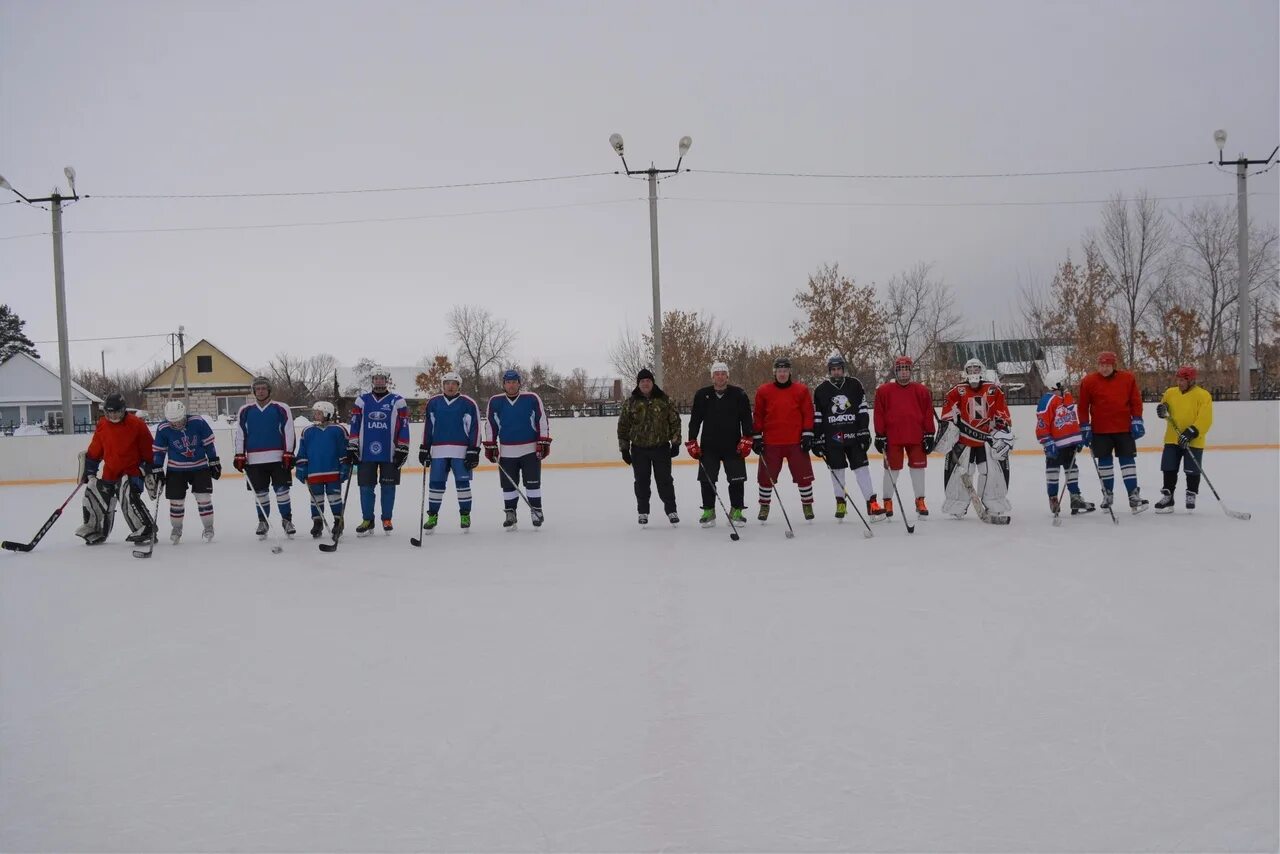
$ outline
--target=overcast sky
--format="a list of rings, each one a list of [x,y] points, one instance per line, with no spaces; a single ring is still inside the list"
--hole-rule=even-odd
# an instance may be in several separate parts
[[[1093,169],[1209,161],[1215,127],[1229,130],[1227,154],[1264,158],[1280,140],[1277,3],[1260,2],[742,3],[35,2],[0,0],[0,173],[27,195],[48,195],[70,163],[87,195],[289,192],[433,185],[611,172],[619,165],[606,140],[623,133],[631,167],[674,167],[678,138],[693,136],[687,173],[659,185],[663,306],[712,313],[733,332],[765,342],[789,340],[793,293],[819,264],[832,261],[859,280],[881,282],[920,261],[930,261],[961,298],[972,337],[1012,323],[1010,304],[1020,282],[1043,280],[1097,219],[1101,204],[911,207],[907,203],[1084,202],[1145,189],[1160,197],[1235,193],[1235,179],[1211,166],[1083,176],[929,180],[830,180],[707,174],[698,170],[864,173],[974,173]],[[448,343],[444,314],[458,302],[484,305],[518,329],[517,359],[609,374],[608,350],[622,326],[642,327],[651,312],[648,220],[645,183],[610,174],[555,182],[393,193],[227,199],[87,199],[66,210],[66,274],[71,338],[166,333],[184,324],[191,341],[206,336],[253,370],[279,351],[410,364]],[[0,297],[25,319],[32,339],[56,339],[49,212],[3,203],[0,225],[0,239]],[[169,356],[164,338],[73,343],[73,364],[129,370]],[[1276,220],[1278,169],[1250,180],[1254,216]],[[233,226],[401,218],[418,219],[288,228],[225,229]],[[103,231],[199,227],[215,230],[119,233]],[[56,363],[55,342],[40,351]]]

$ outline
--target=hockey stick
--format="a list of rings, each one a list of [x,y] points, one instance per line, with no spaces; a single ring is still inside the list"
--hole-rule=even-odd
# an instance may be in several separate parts
[[[430,468],[430,463],[423,465],[422,484],[420,502],[420,516],[417,531],[418,536],[410,538],[410,544],[414,547],[421,548],[423,540],[421,534],[425,522],[428,472]]]
[[[1011,520],[1009,516],[992,514],[974,487],[972,476],[968,469],[969,457],[973,456],[970,448],[966,462],[965,469],[960,475],[961,481],[970,497],[970,501],[981,521],[988,524],[1002,525],[1010,524]],[[990,469],[992,461],[989,449],[987,455],[987,478],[991,476]],[[998,465],[998,461],[994,461]]]
[[[847,505],[852,506],[855,512],[864,526],[865,530],[863,534],[864,538],[871,539],[874,535],[866,519],[860,511],[857,505],[851,497],[844,486],[834,479],[834,472],[831,472],[833,481],[839,485]]]
[[[715,495],[717,502],[725,514],[731,529],[730,539],[735,542],[741,540],[732,516],[724,504],[719,494],[715,484],[710,478],[710,476],[700,456],[698,456],[698,463],[703,475],[711,486]]]
[[[322,531],[329,528],[328,521],[325,512],[325,494],[322,490],[317,501],[317,495],[311,491],[309,485],[304,481],[303,485],[307,490],[313,507],[317,511],[318,517],[322,522]]]
[[[162,489],[157,485],[151,522],[152,528],[152,535],[145,550],[136,549],[131,552],[135,558],[150,558],[154,551],[154,547],[158,539],[158,511]]]
[[[778,492],[776,482],[773,477],[766,459],[762,453],[759,461],[763,465],[771,486],[772,493],[782,511],[787,527],[785,534],[787,539],[791,539],[795,536],[793,527],[790,522],[788,514]],[[780,461],[780,471],[781,469],[781,459]]]
[[[543,516],[542,510],[533,506],[525,493],[520,487],[502,467],[500,461],[497,468],[501,474],[518,494],[529,509],[531,514],[536,520],[535,527],[540,526]]]
[[[1186,460],[1191,461],[1210,489],[1225,514],[1231,518],[1247,521],[1251,518],[1251,514],[1244,511],[1237,511],[1227,507],[1223,502],[1204,470],[1201,462],[1196,461],[1189,448],[1179,444],[1180,450],[1184,453]],[[1171,416],[1167,419],[1174,430],[1180,434],[1181,430]]]
[[[1114,524],[1118,525],[1118,519],[1114,511],[1114,496],[1113,492],[1106,490],[1097,460],[1092,448],[1090,447],[1090,456],[1104,494],[1109,494],[1109,499],[1107,503],[1107,509]]]
[[[915,526],[907,521],[904,506],[902,502],[898,488],[897,477],[891,477],[895,497],[898,502],[899,513],[909,534],[915,533]]]
[[[347,483],[343,491],[343,507],[342,516],[335,516],[332,531],[333,538],[331,543],[322,543],[318,545],[319,550],[326,553],[331,553],[337,550],[338,544],[342,531],[345,525],[339,526],[338,521],[345,521],[345,513],[350,487],[355,475],[349,475],[347,479]]]
[[[43,537],[52,527],[60,517],[65,508],[78,493],[83,485],[83,477],[84,463],[86,454],[82,451],[78,456],[78,474],[76,487],[63,503],[55,510],[31,540],[25,543],[6,540],[0,543],[0,548],[17,552],[31,552]]]

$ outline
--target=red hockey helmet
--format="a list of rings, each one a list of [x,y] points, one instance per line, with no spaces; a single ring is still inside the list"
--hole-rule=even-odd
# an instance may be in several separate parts
[[[905,378],[909,380],[913,369],[913,361],[910,356],[902,355],[894,359],[893,370],[894,376],[899,379]]]
[[[1112,351],[1102,351],[1098,357],[1098,364],[1100,365],[1109,364],[1116,367],[1118,361],[1116,353]]]
[[[1196,383],[1198,376],[1198,371],[1194,366],[1188,365],[1183,365],[1178,368],[1176,372],[1176,379],[1180,380],[1184,379],[1191,383]]]

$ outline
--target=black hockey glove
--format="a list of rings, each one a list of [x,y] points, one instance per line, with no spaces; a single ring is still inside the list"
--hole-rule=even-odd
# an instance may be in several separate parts
[[[627,443],[620,443],[620,453],[623,460],[628,466],[632,465],[632,457],[630,451],[630,445]]]
[[[670,456],[675,459],[679,454],[680,445],[679,441],[673,441],[670,446]]]
[[[393,464],[398,470],[404,465],[408,458],[409,452],[408,444],[397,444],[393,453]]]
[[[858,429],[854,434],[855,440],[861,448],[863,454],[866,454],[872,445],[872,441],[870,433],[865,426]]]
[[[1157,417],[1161,419],[1167,419],[1168,415],[1168,408],[1166,404],[1162,402],[1157,404],[1156,411]]]
[[[1187,448],[1190,442],[1200,435],[1198,429],[1193,426],[1189,426],[1183,430],[1179,436],[1178,443],[1182,448]]]
[[[469,470],[473,470],[479,465],[480,451],[480,447],[472,447],[467,449],[464,460],[465,467]]]
[[[813,437],[810,450],[811,450],[812,454],[820,458],[823,458],[825,454],[825,444],[826,440],[825,435],[820,434]]]
[[[222,466],[217,456],[209,459],[209,469],[210,475],[213,480],[219,480],[222,473]]]
[[[418,458],[421,465],[426,466],[431,463],[431,452],[429,446],[422,444],[419,448]],[[348,460],[349,465],[352,461]]]
[[[885,453],[887,446],[887,437],[883,434],[876,434],[874,441],[874,446],[877,452],[881,454]]]
[[[752,439],[752,452],[758,456],[763,455],[764,446],[762,434],[755,434]]]
[[[346,453],[341,461],[349,465],[355,465],[359,460],[359,445],[357,441],[353,440],[347,446]]]
[[[814,440],[814,437],[811,431],[803,431],[800,444],[802,452],[808,453],[812,448]]]
[[[925,454],[927,455],[931,453],[935,446],[935,435],[931,434],[924,434],[922,438],[922,446]]]

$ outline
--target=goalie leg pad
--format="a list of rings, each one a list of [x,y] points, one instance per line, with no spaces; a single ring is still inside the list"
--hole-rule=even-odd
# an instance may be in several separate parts
[[[91,544],[104,541],[109,534],[113,523],[118,486],[116,482],[107,482],[97,478],[91,478],[86,486],[82,504],[84,524],[74,532]]]
[[[120,485],[124,493],[120,501],[125,519],[130,529],[131,534],[137,534],[154,527],[154,522],[139,490],[135,489],[131,480],[127,479]]]
[[[991,514],[1005,516],[1011,514],[1011,505],[1008,499],[1007,489],[1008,485],[1008,469],[1006,460],[994,459],[982,449],[975,449],[975,458],[978,470],[974,480],[974,487],[983,504]]]
[[[966,452],[967,446],[957,445],[947,454],[944,466],[944,503],[941,512],[951,515],[964,515],[970,507],[970,498],[961,478],[964,467],[970,464]]]

